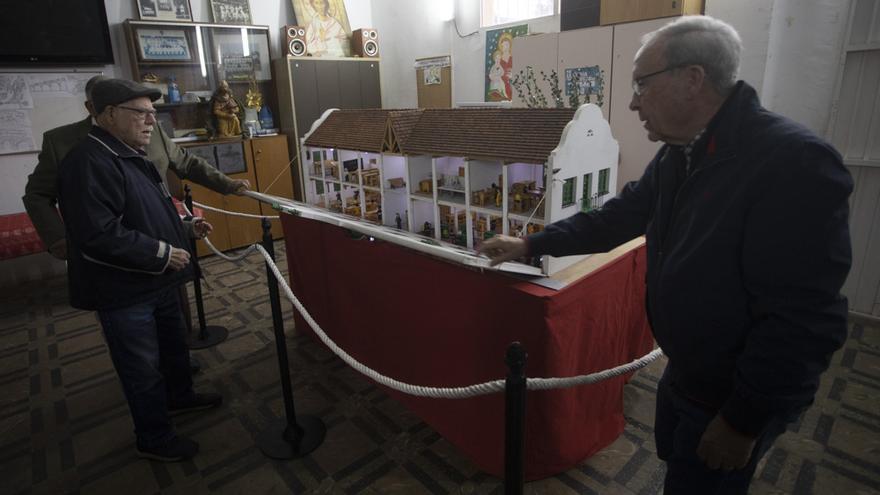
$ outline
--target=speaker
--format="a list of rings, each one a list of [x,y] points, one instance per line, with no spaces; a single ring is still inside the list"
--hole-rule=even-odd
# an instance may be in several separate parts
[[[306,37],[306,31],[304,27],[292,25],[288,25],[283,28],[286,38],[287,54],[292,56],[301,57],[306,56],[307,52]]]
[[[351,43],[353,56],[368,57],[374,58],[379,56],[378,35],[376,30],[372,28],[363,28],[352,31]]]

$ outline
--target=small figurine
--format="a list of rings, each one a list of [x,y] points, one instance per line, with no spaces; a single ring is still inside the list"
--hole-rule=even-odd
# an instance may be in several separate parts
[[[401,230],[402,228],[402,219],[399,213],[396,213],[395,216],[396,229]]]
[[[238,115],[240,108],[233,95],[228,84],[224,79],[220,84],[211,99],[211,107],[215,122],[216,135],[220,137],[227,137],[236,136],[241,134],[241,127]]]

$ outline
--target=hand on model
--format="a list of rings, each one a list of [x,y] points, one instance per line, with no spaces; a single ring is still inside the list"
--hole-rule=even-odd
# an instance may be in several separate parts
[[[186,267],[190,260],[190,255],[188,251],[174,247],[172,247],[170,254],[170,261],[167,267],[173,271],[179,271]]]
[[[525,239],[501,235],[497,235],[485,241],[479,247],[477,251],[488,256],[491,260],[490,266],[494,266],[506,261],[517,259],[528,255],[528,248]]]
[[[710,422],[702,436],[697,451],[697,456],[711,469],[720,469],[727,471],[744,468],[749,461],[756,442],[755,438],[741,433],[733,429],[719,413]]]
[[[201,217],[194,217],[192,220],[193,229],[193,233],[196,239],[203,239],[212,232],[213,228],[211,224]]]
[[[248,180],[244,179],[235,179],[233,181],[235,185],[233,190],[233,194],[239,195],[243,195],[244,192],[250,189],[250,184]]]
[[[62,238],[51,244],[48,248],[48,252],[54,257],[60,260],[67,260],[68,258],[66,239]]]

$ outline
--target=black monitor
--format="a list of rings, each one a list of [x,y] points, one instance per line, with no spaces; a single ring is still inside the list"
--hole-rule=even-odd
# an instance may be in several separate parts
[[[0,65],[106,65],[115,64],[104,0],[0,0]]]

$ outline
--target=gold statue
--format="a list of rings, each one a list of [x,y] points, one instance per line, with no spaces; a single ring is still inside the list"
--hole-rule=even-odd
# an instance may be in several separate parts
[[[259,91],[256,82],[255,78],[251,76],[248,90],[245,96],[245,107],[256,109],[258,112],[262,106],[262,95]]]
[[[239,118],[240,108],[233,95],[227,81],[223,80],[214,93],[211,99],[211,107],[215,122],[216,134],[219,137],[227,137],[236,136],[241,134],[241,127]]]

